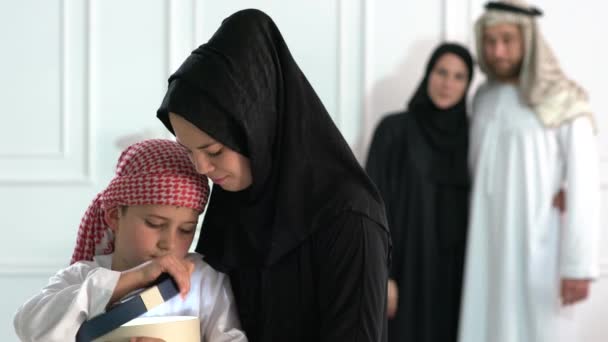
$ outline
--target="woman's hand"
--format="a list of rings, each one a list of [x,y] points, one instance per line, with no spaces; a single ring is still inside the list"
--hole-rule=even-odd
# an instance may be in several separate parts
[[[165,342],[165,340],[156,338],[146,337],[131,337],[129,340],[129,342]]]
[[[389,279],[388,282],[387,308],[387,317],[390,319],[394,318],[395,315],[397,310],[398,304],[398,288],[397,284],[393,279]]]

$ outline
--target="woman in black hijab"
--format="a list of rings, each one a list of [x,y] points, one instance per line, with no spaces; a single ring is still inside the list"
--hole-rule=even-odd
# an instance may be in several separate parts
[[[278,29],[268,16],[258,10],[245,10],[228,17],[209,41],[195,50],[169,79],[169,87],[157,116],[189,151],[197,170],[213,180],[214,185],[196,250],[212,266],[230,276],[242,326],[251,341],[380,341],[385,328],[386,294],[390,241],[383,204],[376,188],[359,165],[313,89],[293,59]]]
[[[466,95],[473,73],[473,60],[467,49],[459,45],[446,43],[439,46],[433,53],[427,65],[423,80],[408,105],[407,111],[386,116],[377,127],[370,149],[366,169],[385,200],[388,220],[394,245],[388,292],[389,341],[443,342],[456,341],[468,212],[469,178],[467,163],[468,139],[468,126],[466,110]]]

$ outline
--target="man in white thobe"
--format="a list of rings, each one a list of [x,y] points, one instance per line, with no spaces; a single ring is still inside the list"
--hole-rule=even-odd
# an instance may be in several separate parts
[[[584,91],[563,74],[555,58],[538,31],[536,19],[542,12],[519,1],[488,2],[485,12],[476,24],[477,47],[480,67],[488,79],[478,90],[473,102],[470,150],[470,164],[474,180],[459,335],[460,342],[553,342],[558,340],[560,315],[564,305],[570,305],[587,298],[590,281],[598,276],[599,193],[598,158],[595,137],[595,123]],[[566,190],[564,216],[553,204],[553,198],[562,189]]]

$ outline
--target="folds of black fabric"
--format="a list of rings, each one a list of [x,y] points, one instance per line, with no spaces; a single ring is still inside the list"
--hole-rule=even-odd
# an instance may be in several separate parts
[[[393,241],[393,254],[390,278],[397,282],[399,292],[396,316],[389,323],[389,341],[445,342],[456,341],[469,202],[470,181],[467,164],[468,144],[468,124],[464,97],[451,108],[441,109],[436,107],[428,93],[429,76],[436,62],[446,53],[453,53],[460,57],[468,69],[470,81],[472,75],[473,61],[467,50],[458,45],[446,43],[439,46],[429,60],[423,80],[410,100],[406,111],[385,116],[376,129],[368,155],[366,170],[378,187],[386,205],[388,221]]]
[[[379,127],[370,151],[367,167],[370,175],[376,182],[385,199],[393,243],[393,254],[390,277],[398,283],[399,291],[397,315],[389,322],[389,341],[455,341],[459,308],[467,222],[469,188],[468,184],[439,184],[431,171],[437,164],[432,155],[430,146],[424,139],[414,115],[405,112],[386,117]]]
[[[215,139],[249,159],[253,178],[252,187],[240,192],[228,192],[214,185],[196,249],[210,265],[230,275],[241,320],[250,341],[304,341],[345,340],[378,341],[385,321],[384,313],[387,269],[390,241],[382,199],[353,154],[312,87],[294,60],[276,25],[268,16],[258,10],[243,10],[227,18],[209,41],[195,50],[170,78],[168,91],[156,116],[171,130],[170,112],[181,116]],[[343,292],[319,288],[320,273],[344,254],[356,262],[341,270],[336,280],[345,282]],[[366,283],[370,295],[359,296],[357,302],[342,302],[343,312],[329,317],[320,306],[319,297],[330,294],[337,307],[340,296],[358,293],[357,283]],[[333,254],[319,247],[322,239],[339,231],[335,238],[346,241],[352,237],[371,239],[374,243],[361,243],[353,252],[344,243],[322,245],[336,250]],[[331,259],[322,261],[321,254]]]

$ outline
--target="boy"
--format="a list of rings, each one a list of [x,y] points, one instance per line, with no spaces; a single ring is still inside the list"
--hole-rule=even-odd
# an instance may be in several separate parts
[[[145,316],[184,315],[200,317],[201,337],[207,341],[247,341],[240,327],[228,278],[210,267],[196,254],[187,254],[193,239],[199,215],[203,212],[209,193],[207,178],[196,172],[184,148],[170,140],[148,140],[130,146],[120,156],[115,177],[106,189],[97,196],[82,218],[71,265],[54,275],[40,293],[29,300],[18,310],[14,320],[17,335],[24,341],[73,341],[82,322],[104,312],[106,308],[133,291],[147,286],[162,273],[168,273],[176,280],[180,294],[146,313]]]

